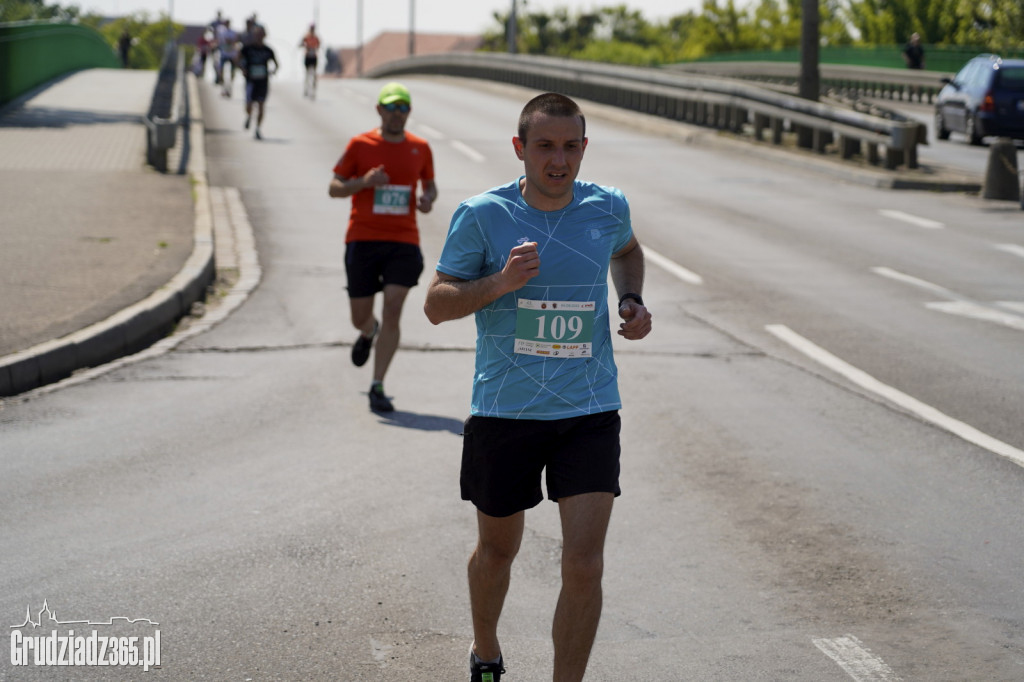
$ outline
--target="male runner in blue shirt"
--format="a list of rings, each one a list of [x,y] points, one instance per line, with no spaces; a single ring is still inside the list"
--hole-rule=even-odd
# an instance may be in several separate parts
[[[553,624],[555,682],[575,682],[583,679],[600,618],[604,543],[614,498],[618,494],[620,405],[611,341],[607,283],[609,271],[618,297],[619,334],[629,340],[643,339],[651,330],[651,316],[642,299],[644,254],[632,230],[627,201],[619,190],[576,180],[587,143],[584,117],[574,101],[553,92],[533,98],[523,109],[513,147],[526,172],[518,180],[464,201],[456,210],[425,304],[425,313],[434,324],[475,313],[478,333],[471,415],[465,424],[461,479],[462,497],[477,506],[479,542],[469,561],[469,589],[475,640],[470,653],[471,682],[498,682],[505,669],[496,629],[508,587],[511,567],[523,535],[525,510],[542,502],[541,473],[545,471],[548,498],[558,502],[563,535],[562,584]]]

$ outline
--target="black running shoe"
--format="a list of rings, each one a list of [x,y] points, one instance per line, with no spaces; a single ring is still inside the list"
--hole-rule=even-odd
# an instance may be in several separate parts
[[[351,354],[351,358],[354,365],[358,367],[363,366],[369,357],[370,352],[374,338],[378,332],[379,324],[375,322],[374,328],[370,338],[360,334],[353,346]]]
[[[369,395],[370,410],[377,412],[393,412],[394,408],[391,402],[385,394],[382,385],[378,384],[371,385],[368,395]]]
[[[476,658],[471,651],[470,656],[470,671],[471,675],[470,682],[499,682],[501,677],[505,672],[503,665],[503,659],[499,656],[498,663],[489,663],[477,662]]]

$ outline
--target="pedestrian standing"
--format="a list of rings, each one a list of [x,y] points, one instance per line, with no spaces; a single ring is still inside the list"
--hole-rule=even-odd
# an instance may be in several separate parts
[[[420,248],[416,212],[429,213],[437,196],[431,147],[425,140],[404,130],[411,111],[411,96],[406,86],[392,82],[381,88],[376,106],[380,127],[352,138],[334,169],[328,195],[335,198],[352,197],[350,217],[346,234],[346,266],[352,325],[361,332],[352,347],[351,360],[358,368],[367,362],[375,342],[373,379],[369,392],[370,409],[380,412],[391,412],[395,408],[384,392],[383,381],[399,344],[401,314],[409,290],[417,284],[423,269],[423,257]],[[380,321],[373,315],[376,293],[383,293],[383,307]]]
[[[118,46],[121,63],[123,68],[129,68],[129,55],[131,47],[133,43],[133,39],[127,28],[125,28],[118,40]]]
[[[618,189],[576,180],[586,147],[585,119],[576,102],[558,93],[545,93],[525,104],[512,145],[525,170],[517,180],[462,202],[456,210],[424,305],[429,320],[435,324],[476,313],[477,349],[470,416],[465,423],[460,481],[462,498],[473,502],[477,510],[478,540],[467,567],[474,642],[470,650],[471,682],[498,682],[505,668],[497,627],[509,585],[511,567],[523,538],[525,511],[543,501],[541,481],[543,471],[548,498],[558,503],[563,537],[561,587],[553,621],[554,682],[578,682],[584,675],[601,614],[604,542],[615,497],[619,495],[620,403],[610,329],[611,310],[622,320],[617,333],[629,341],[645,338],[651,330],[651,316],[642,299],[644,254],[633,232],[627,200]],[[609,307],[608,274],[616,290],[617,307]]]
[[[908,68],[913,69],[925,69],[925,55],[919,34],[915,32],[911,35],[910,39],[903,49],[903,57]]]

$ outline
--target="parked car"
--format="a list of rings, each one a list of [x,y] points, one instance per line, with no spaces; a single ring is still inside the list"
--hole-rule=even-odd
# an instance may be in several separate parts
[[[996,55],[981,55],[970,60],[952,79],[943,78],[945,84],[935,100],[935,131],[938,139],[947,140],[952,132],[964,133],[972,145],[980,144],[984,136],[1001,136],[1024,140],[1024,59],[1002,59]]]

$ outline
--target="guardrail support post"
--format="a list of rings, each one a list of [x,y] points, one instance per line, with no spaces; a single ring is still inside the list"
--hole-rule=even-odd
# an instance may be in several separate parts
[[[1020,197],[1020,179],[1018,173],[1016,148],[1013,139],[1000,137],[991,144],[982,195],[984,199],[1007,200],[1017,201]]]

